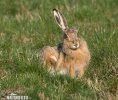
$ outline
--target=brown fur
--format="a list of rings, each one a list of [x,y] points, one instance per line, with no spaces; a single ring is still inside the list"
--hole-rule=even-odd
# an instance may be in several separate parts
[[[62,50],[62,47],[60,48],[59,49],[57,45],[57,49],[56,47],[44,47],[43,52],[43,56],[42,58],[43,64],[47,66],[48,71],[52,72],[50,73],[57,72],[57,73],[60,72],[62,70],[66,70],[66,74],[68,74],[73,78],[77,76],[77,77],[81,77],[83,76],[86,69],[89,63],[90,59],[90,53],[87,47],[87,45],[85,41],[83,40],[82,39],[80,45],[79,49],[75,50],[68,49],[64,52],[66,52],[65,54]],[[56,61],[52,58],[50,57],[53,56],[58,60]],[[63,47],[63,44],[61,44],[62,45]]]
[[[43,62],[44,66],[47,66],[47,68],[49,72],[54,73],[54,72],[57,72],[57,74],[69,74],[73,78],[77,76],[77,77],[82,77],[84,75],[85,71],[86,70],[90,60],[90,53],[88,49],[86,41],[81,37],[76,35],[78,35],[78,32],[75,29],[69,29],[67,28],[67,29],[64,29],[66,26],[63,25],[67,25],[63,23],[67,21],[63,21],[64,19],[62,20],[63,21],[62,23],[63,24],[62,27],[64,26],[64,28],[61,29],[63,30],[64,33],[64,36],[63,36],[63,43],[60,43],[58,46],[55,46],[55,47],[50,47],[50,46],[48,46],[43,48],[41,55],[42,54],[42,57],[41,58]],[[56,13],[55,15],[56,15],[56,18],[59,18],[60,19],[60,17],[62,18],[64,18],[60,16],[61,14],[58,16],[58,14],[59,12],[55,12]],[[57,24],[61,24],[61,22]],[[61,27],[61,25],[59,25]],[[57,10],[56,10],[57,11]],[[63,30],[64,29],[64,30]]]

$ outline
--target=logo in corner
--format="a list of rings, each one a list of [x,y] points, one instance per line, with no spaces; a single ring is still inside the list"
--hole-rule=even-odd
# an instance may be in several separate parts
[[[6,96],[6,100],[28,100],[30,98],[28,96],[20,95],[18,95],[14,93],[11,93]]]

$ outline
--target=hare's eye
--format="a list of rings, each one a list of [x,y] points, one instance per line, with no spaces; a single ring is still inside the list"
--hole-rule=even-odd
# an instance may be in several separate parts
[[[73,44],[76,42],[73,40],[68,41]]]
[[[72,41],[73,44],[75,44],[75,41]]]

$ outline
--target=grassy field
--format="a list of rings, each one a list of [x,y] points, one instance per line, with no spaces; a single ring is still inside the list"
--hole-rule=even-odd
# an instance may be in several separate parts
[[[112,100],[118,99],[118,0],[0,0],[0,92],[1,98],[5,97],[10,93],[16,93],[19,95],[28,95],[30,98],[30,100],[36,100],[40,99],[41,100],[79,100]],[[54,7],[58,8],[62,12],[66,18],[68,22],[70,27],[74,27],[78,29],[81,34],[86,40],[88,43],[92,58],[88,69],[85,74],[83,78],[79,79],[72,79],[67,76],[51,76],[46,70],[42,68],[42,66],[39,61],[38,54],[41,49],[42,48],[47,45],[53,46],[61,42],[61,38],[62,34],[60,29],[55,22],[53,17],[52,10]]]

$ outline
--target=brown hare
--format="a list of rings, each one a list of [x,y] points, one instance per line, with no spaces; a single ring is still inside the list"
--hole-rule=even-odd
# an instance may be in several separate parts
[[[65,19],[62,15],[57,9],[53,9],[53,11],[54,17],[57,23],[62,30],[63,32],[63,39],[62,43],[58,44],[57,46],[51,47],[52,46],[47,46],[42,49],[41,56],[41,60],[43,63],[43,65],[47,67],[47,69],[50,73],[54,73],[56,72],[58,74],[66,74],[70,75],[70,77],[74,78],[76,77],[80,77],[84,75],[85,70],[86,70],[90,60],[90,53],[88,48],[87,45],[86,41],[80,36],[77,35],[79,35],[78,31],[74,29],[68,28],[67,23]]]

